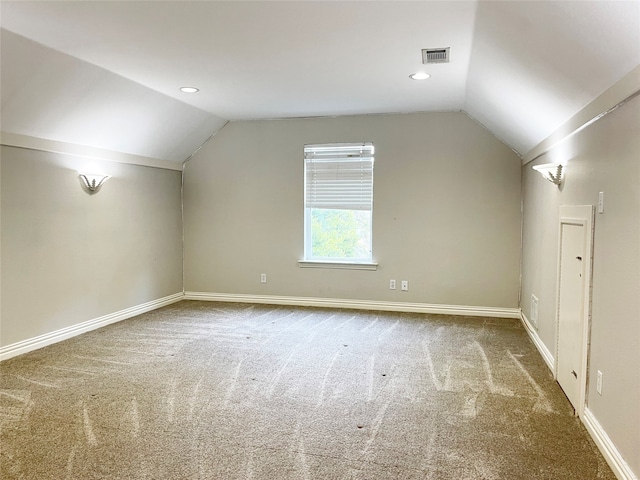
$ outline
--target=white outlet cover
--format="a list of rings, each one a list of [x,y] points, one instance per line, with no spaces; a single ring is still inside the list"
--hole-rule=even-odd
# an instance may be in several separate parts
[[[532,294],[531,296],[530,307],[530,320],[533,326],[533,327],[537,328],[538,324],[538,298],[536,297]]]

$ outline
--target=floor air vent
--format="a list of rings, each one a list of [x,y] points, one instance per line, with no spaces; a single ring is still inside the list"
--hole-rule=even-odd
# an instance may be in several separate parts
[[[450,47],[445,48],[429,49],[422,49],[423,64],[444,63],[449,63],[450,59]]]

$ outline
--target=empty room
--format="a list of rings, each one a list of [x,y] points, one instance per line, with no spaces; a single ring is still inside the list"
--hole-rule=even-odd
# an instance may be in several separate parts
[[[225,479],[637,480],[640,473],[640,1],[0,1],[0,478],[5,479]]]

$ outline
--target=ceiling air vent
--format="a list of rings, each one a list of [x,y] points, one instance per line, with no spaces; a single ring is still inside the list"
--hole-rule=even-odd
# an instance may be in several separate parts
[[[450,59],[450,47],[445,48],[425,49],[422,50],[423,64],[444,63],[449,63]]]

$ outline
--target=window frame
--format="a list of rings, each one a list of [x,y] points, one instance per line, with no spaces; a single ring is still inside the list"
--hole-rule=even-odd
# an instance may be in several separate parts
[[[376,270],[378,265],[373,259],[373,175],[375,160],[375,148],[372,142],[353,142],[349,143],[317,144],[304,146],[304,163],[303,167],[304,173],[304,197],[303,201],[304,233],[303,259],[298,262],[299,266],[305,268],[330,268],[364,270]],[[317,207],[308,206],[308,186],[309,186],[307,169],[309,164],[309,158],[315,154],[314,150],[326,150],[330,151],[349,150],[354,151],[360,147],[360,158],[371,157],[370,202],[370,208],[339,209],[341,210],[352,211],[366,210],[370,212],[369,226],[370,254],[368,258],[312,257],[313,250],[312,235],[312,209]],[[345,158],[359,158],[348,154]],[[363,155],[365,150],[369,150],[368,156]]]

